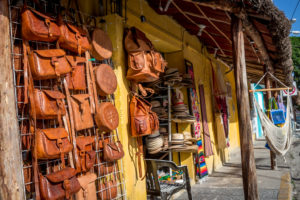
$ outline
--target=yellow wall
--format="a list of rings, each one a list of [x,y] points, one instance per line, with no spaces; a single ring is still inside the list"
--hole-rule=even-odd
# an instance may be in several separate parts
[[[216,70],[216,64],[218,61],[203,48],[197,37],[189,35],[182,27],[169,17],[163,15],[159,15],[153,10],[148,5],[144,0],[130,0],[128,3],[128,11],[127,15],[128,19],[125,23],[124,19],[116,15],[112,15],[105,17],[106,23],[102,25],[104,30],[108,32],[113,43],[113,60],[118,81],[118,87],[115,96],[116,105],[120,115],[119,135],[124,148],[125,155],[123,159],[124,178],[126,185],[126,190],[127,198],[131,200],[139,200],[146,199],[146,187],[145,180],[142,181],[138,179],[136,153],[137,147],[135,139],[130,137],[128,112],[129,100],[128,92],[129,90],[129,82],[125,79],[127,67],[125,61],[125,56],[123,46],[123,33],[124,27],[135,26],[146,33],[147,37],[152,41],[157,50],[164,53],[170,67],[176,67],[183,72],[185,71],[184,62],[184,58],[193,63],[195,75],[196,84],[204,84],[206,105],[208,125],[210,132],[214,155],[206,159],[209,174],[215,169],[221,166],[224,161],[228,159],[228,151],[231,151],[239,146],[239,139],[237,109],[235,90],[235,84],[233,71],[225,75],[225,80],[231,83],[232,91],[232,99],[228,99],[228,106],[230,111],[229,126],[229,132],[230,148],[220,152],[217,148],[217,134],[215,130],[214,117],[212,104],[211,75],[211,69],[210,58]],[[194,184],[195,177],[192,153],[181,153],[181,165],[188,165],[189,173]],[[190,125],[184,124],[179,124],[179,131],[190,131]],[[229,69],[223,63],[218,63],[223,73]],[[146,22],[142,24],[139,17],[142,13],[146,18]],[[94,9],[84,6],[84,12],[91,10],[90,13],[96,12]],[[178,163],[178,158],[177,153],[173,153],[174,161]],[[186,90],[183,90],[185,95],[185,104],[187,101]],[[171,131],[175,132],[174,124]],[[197,87],[198,97],[199,92]]]

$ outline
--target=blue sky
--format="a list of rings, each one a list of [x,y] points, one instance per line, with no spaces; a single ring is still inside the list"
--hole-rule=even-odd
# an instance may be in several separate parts
[[[274,4],[281,10],[283,11],[288,19],[291,19],[293,12],[298,2],[298,0],[273,0]],[[299,4],[293,18],[296,18],[296,22],[293,24],[292,25],[292,31],[300,31],[300,2]],[[299,36],[300,36],[300,35],[296,35]]]

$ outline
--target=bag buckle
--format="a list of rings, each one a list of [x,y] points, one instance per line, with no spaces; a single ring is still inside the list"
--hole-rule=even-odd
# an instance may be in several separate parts
[[[50,23],[51,25],[50,19],[45,18],[47,19],[45,19],[45,24],[48,28],[48,34],[51,38],[53,34],[51,33],[50,32]]]
[[[79,153],[80,156],[83,157],[85,156],[85,151],[83,150],[82,149]]]
[[[60,138],[58,139],[57,140],[57,145],[60,149],[61,148],[63,143],[61,138]]]

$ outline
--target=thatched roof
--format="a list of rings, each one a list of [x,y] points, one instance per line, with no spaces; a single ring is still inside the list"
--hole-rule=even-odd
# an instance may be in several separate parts
[[[284,13],[275,6],[271,0],[200,0],[196,1],[188,0],[147,0],[151,7],[159,14],[169,15],[185,28],[190,34],[197,35],[200,40],[207,48],[210,53],[217,53],[215,55],[230,65],[232,64],[231,17],[233,15],[242,16],[249,29],[245,30],[245,51],[247,67],[247,74],[249,79],[253,82],[257,81],[264,73],[264,66],[270,67],[273,67],[275,76],[287,83],[291,84],[293,80],[291,74],[293,70],[292,55],[292,50],[289,35],[291,26],[289,20],[285,17]],[[205,25],[204,30],[200,36],[198,34],[200,29],[198,25]],[[253,30],[252,35],[248,33]]]

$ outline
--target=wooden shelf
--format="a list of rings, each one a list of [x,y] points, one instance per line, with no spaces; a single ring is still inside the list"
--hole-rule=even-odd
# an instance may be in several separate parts
[[[187,123],[191,124],[197,121],[194,119],[195,120],[191,119],[181,119],[175,118],[171,120],[173,121],[171,122],[180,123]]]

